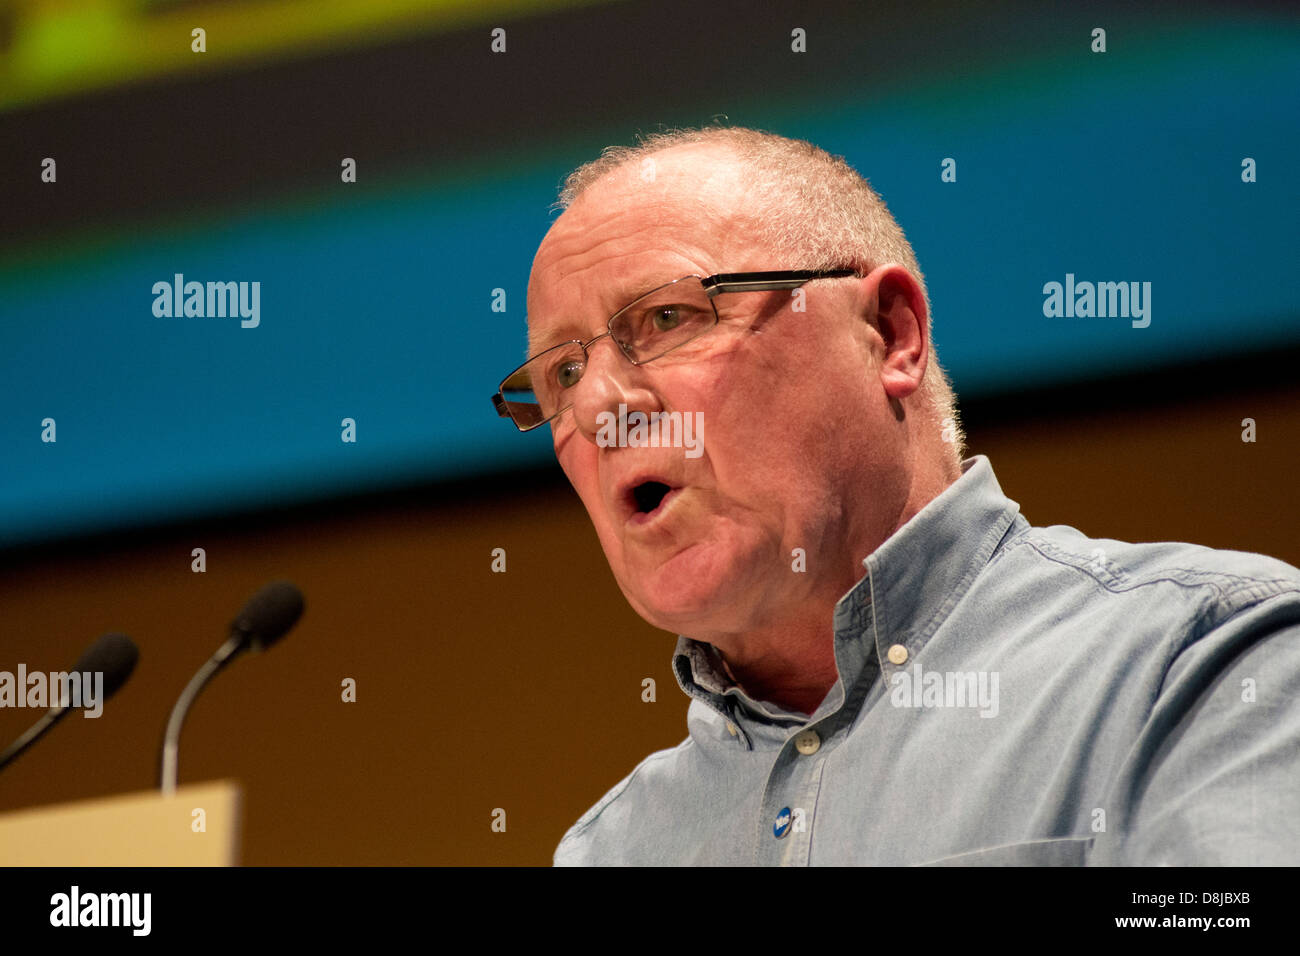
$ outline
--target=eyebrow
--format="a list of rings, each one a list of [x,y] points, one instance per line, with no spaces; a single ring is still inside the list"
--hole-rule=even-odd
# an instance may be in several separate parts
[[[573,320],[567,320],[564,324],[547,330],[534,339],[530,336],[526,349],[525,360],[557,345],[583,338],[581,327]],[[661,272],[652,274],[651,278],[639,282],[634,285],[626,281],[615,287],[614,292],[620,304],[618,310],[624,308],[644,295],[685,276],[675,272],[670,275]],[[603,320],[606,324],[614,313],[610,312]]]
[[[560,344],[581,338],[580,334],[572,323],[557,329],[552,329],[534,339],[530,336],[529,340],[525,347],[525,361],[546,350]],[[566,328],[570,330],[571,334],[564,332]]]

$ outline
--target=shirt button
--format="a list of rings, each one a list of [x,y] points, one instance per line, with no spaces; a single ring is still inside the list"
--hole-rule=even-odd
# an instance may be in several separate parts
[[[814,730],[806,730],[795,736],[795,745],[800,754],[809,755],[816,753],[820,746],[820,737]]]
[[[908,657],[908,651],[902,644],[894,644],[888,649],[887,656],[889,661],[896,665],[901,665],[907,661]]]
[[[735,725],[730,720],[726,724],[726,728],[729,734],[733,737],[737,735],[737,729]]]

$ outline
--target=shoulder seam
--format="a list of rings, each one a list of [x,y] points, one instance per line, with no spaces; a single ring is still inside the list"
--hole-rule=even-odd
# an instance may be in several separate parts
[[[1047,559],[1082,572],[1103,588],[1114,593],[1121,593],[1156,583],[1169,582],[1188,589],[1210,587],[1220,600],[1247,598],[1241,607],[1289,592],[1300,593],[1300,582],[1282,578],[1255,577],[1224,571],[1196,568],[1162,567],[1150,575],[1137,579],[1103,557],[1099,560],[1086,561],[1078,554],[1059,547],[1046,540],[1034,540],[1033,532],[1040,529],[1033,529],[1007,545],[1008,549],[1019,546],[1029,546]]]

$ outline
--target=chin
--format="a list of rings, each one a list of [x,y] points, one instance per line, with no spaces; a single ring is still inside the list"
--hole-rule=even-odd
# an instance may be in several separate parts
[[[728,617],[727,607],[738,600],[732,585],[736,579],[709,562],[680,562],[673,560],[650,571],[632,572],[632,580],[627,584],[619,583],[624,595],[639,615],[656,627],[689,635],[691,629],[721,614]]]

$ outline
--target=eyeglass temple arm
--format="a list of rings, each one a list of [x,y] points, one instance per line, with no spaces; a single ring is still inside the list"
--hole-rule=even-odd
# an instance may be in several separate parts
[[[796,288],[813,279],[843,277],[855,274],[855,270],[848,269],[825,271],[808,270],[793,272],[766,272],[719,274],[704,281],[704,286],[710,295],[728,292],[777,290]]]
[[[506,404],[499,392],[492,395],[492,402],[497,411],[499,417],[512,418]]]

